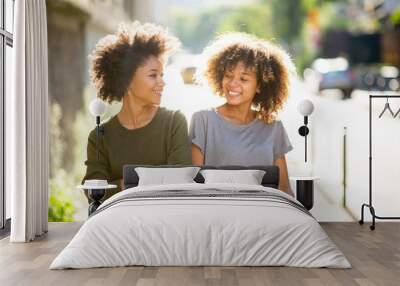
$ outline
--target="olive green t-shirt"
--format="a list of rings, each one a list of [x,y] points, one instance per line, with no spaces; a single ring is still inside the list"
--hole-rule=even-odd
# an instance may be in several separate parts
[[[188,138],[188,131],[186,119],[182,113],[178,111],[174,111],[159,107],[152,121],[143,127],[131,130],[127,129],[120,124],[117,116],[113,117],[102,125],[104,132],[99,138],[98,146],[99,148],[99,158],[97,161],[96,140],[96,128],[91,132],[88,139],[87,152],[87,160],[84,162],[87,167],[85,175],[82,182],[87,179],[107,179],[110,184],[115,184],[119,188],[108,190],[102,201],[121,190],[120,181],[122,179],[123,165],[128,164],[159,165],[167,165],[181,164],[186,165],[191,164],[190,146]]]

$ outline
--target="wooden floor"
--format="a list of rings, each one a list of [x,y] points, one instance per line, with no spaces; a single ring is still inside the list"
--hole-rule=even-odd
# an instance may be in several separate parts
[[[380,285],[385,286],[400,285],[400,222],[378,222],[376,230],[371,232],[367,225],[360,226],[356,223],[325,223],[321,224],[328,234],[343,252],[352,264],[353,268],[348,270],[336,269],[312,269],[281,267],[131,267],[76,270],[48,270],[49,264],[79,229],[82,223],[50,223],[48,234],[28,244],[10,244],[8,237],[0,241],[0,286],[35,285],[66,285],[70,286],[81,285],[165,285],[169,286],[188,285],[254,285],[258,286],[265,285]]]

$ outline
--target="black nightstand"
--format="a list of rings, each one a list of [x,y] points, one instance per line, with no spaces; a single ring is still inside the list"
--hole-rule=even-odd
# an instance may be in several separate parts
[[[301,176],[297,177],[290,177],[291,180],[295,180],[296,182],[296,199],[303,204],[303,205],[307,210],[311,210],[313,208],[314,200],[314,181],[319,179],[318,177],[306,176]]]

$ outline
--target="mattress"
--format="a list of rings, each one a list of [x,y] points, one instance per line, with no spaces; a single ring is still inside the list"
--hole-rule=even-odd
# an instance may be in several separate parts
[[[226,184],[191,184],[141,186],[124,190],[105,201],[98,209],[83,225],[71,241],[52,262],[49,269],[113,267],[137,265],[152,266],[276,266],[311,267],[350,268],[350,264],[312,215],[295,199],[276,189],[254,185]]]

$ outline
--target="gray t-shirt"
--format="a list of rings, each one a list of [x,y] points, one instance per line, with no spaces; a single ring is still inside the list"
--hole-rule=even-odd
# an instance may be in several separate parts
[[[235,124],[225,119],[214,109],[195,112],[193,115],[190,126],[189,135],[191,142],[200,148],[204,156],[204,164],[217,166],[226,165],[240,165],[244,166],[253,165],[272,165],[276,159],[293,149],[281,120],[268,124],[259,119],[255,119],[250,123],[243,125]]]

